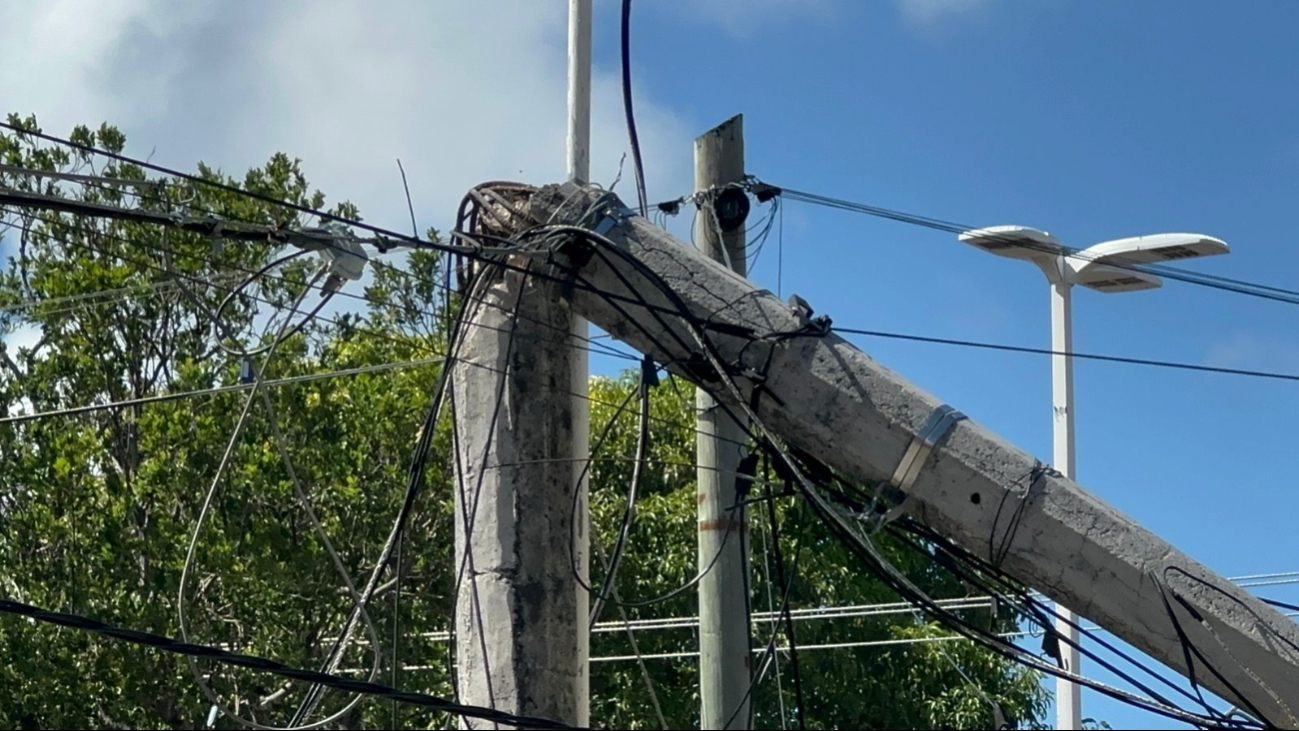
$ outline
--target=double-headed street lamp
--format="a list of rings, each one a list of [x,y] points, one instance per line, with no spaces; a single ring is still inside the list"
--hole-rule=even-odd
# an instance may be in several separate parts
[[[959,235],[959,240],[994,254],[1033,262],[1044,272],[1051,286],[1053,402],[1054,418],[1054,466],[1070,479],[1075,479],[1073,384],[1071,297],[1072,286],[1080,285],[1105,293],[1127,292],[1158,288],[1162,285],[1162,279],[1131,265],[1157,263],[1229,253],[1229,247],[1221,240],[1203,235],[1175,233],[1136,237],[1104,242],[1079,251],[1069,250],[1047,232],[1021,226],[997,226],[967,231]],[[1082,724],[1080,686],[1064,679],[1057,679],[1057,729],[1080,729]],[[1079,653],[1075,646],[1079,640],[1076,614],[1064,607],[1058,607],[1057,632],[1067,641],[1060,647],[1066,670],[1079,673]]]

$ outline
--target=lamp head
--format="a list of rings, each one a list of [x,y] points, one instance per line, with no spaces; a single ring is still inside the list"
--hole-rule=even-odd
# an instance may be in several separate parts
[[[1160,263],[1230,253],[1228,245],[1222,240],[1201,234],[1181,233],[1166,233],[1127,238],[1099,243],[1079,253],[1082,258],[1098,263],[1144,264],[1149,263]]]
[[[1034,261],[1054,258],[1065,250],[1059,240],[1047,232],[1030,227],[1011,225],[1003,225],[971,230],[962,233],[958,236],[958,240],[994,254],[1007,257]]]

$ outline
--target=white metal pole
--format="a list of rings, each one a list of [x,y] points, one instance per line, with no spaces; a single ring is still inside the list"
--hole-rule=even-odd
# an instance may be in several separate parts
[[[1076,480],[1074,432],[1074,401],[1072,343],[1071,284],[1066,281],[1053,281],[1051,299],[1052,323],[1052,363],[1054,466],[1070,480]],[[1077,730],[1081,728],[1081,686],[1064,679],[1056,679],[1057,729]],[[1060,616],[1056,621],[1056,628],[1061,637],[1076,643],[1079,639],[1079,632],[1069,623],[1078,621],[1075,614],[1063,606],[1057,606]],[[1062,641],[1060,649],[1067,671],[1079,673],[1079,651]]]
[[[578,626],[579,682],[578,727],[589,726],[590,653],[589,614],[589,594],[580,584],[589,584],[589,546],[590,534],[588,485],[584,479],[578,482],[589,454],[590,438],[589,381],[589,354],[585,347],[589,331],[588,321],[574,313],[570,322],[572,344],[575,348],[570,375],[573,427],[572,438],[574,482],[579,494],[575,554],[584,582],[579,582],[576,610],[579,619]],[[590,177],[590,122],[591,96],[592,0],[569,0],[568,74],[567,176],[570,181],[586,184]]]
[[[589,155],[591,88],[592,0],[569,0],[568,73],[567,176],[569,180],[583,184],[589,182]]]

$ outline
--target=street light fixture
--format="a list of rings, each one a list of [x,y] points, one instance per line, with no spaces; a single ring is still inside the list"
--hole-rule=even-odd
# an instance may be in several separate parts
[[[1101,243],[1079,251],[1072,251],[1047,232],[1023,226],[996,226],[967,231],[958,236],[960,241],[997,255],[1030,261],[1043,271],[1051,285],[1054,436],[1054,466],[1070,479],[1075,479],[1073,386],[1072,339],[1071,292],[1075,284],[1106,293],[1140,291],[1162,287],[1162,279],[1131,265],[1173,261],[1229,253],[1229,247],[1222,240],[1198,234],[1173,233],[1127,238]],[[1057,729],[1081,729],[1081,686],[1063,679],[1057,679]],[[1057,633],[1075,645],[1079,639],[1076,614],[1064,607],[1058,607]],[[1079,670],[1079,651],[1071,644],[1065,643],[1060,648],[1066,669],[1076,674]]]

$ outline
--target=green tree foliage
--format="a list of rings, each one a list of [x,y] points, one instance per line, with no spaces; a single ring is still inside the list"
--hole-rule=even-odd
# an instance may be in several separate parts
[[[93,616],[119,625],[175,635],[179,578],[192,528],[247,394],[230,392],[0,424],[0,593],[36,605]],[[0,244],[9,264],[0,275],[0,418],[239,384],[239,361],[221,350],[212,314],[229,289],[279,254],[269,245],[215,241],[140,223],[8,210]],[[194,638],[306,667],[319,664],[350,603],[342,582],[298,501],[265,408],[255,401],[202,533],[186,605]],[[402,498],[407,463],[441,366],[425,364],[269,388],[296,472],[348,571],[359,584],[368,576]],[[72,631],[0,617],[0,728],[203,728],[210,708],[183,660]],[[813,728],[991,728],[993,717],[985,698],[961,677],[959,666],[1017,727],[1039,727],[1046,703],[1038,678],[964,641],[801,652],[807,718]],[[360,302],[344,301],[281,346],[264,374],[271,379],[426,359],[445,351],[434,254],[416,251],[401,264],[411,275],[374,267]],[[666,594],[695,575],[693,391],[683,383],[668,380],[653,391],[650,455],[631,541],[617,581],[621,599],[632,604]],[[447,645],[430,634],[448,629],[454,579],[448,425],[442,424],[403,552],[400,616],[403,687],[451,697]],[[288,226],[318,223],[290,209],[201,184],[68,185],[47,177],[0,174],[2,186],[123,206]],[[793,578],[791,607],[895,601],[790,498],[778,499],[782,553]],[[594,429],[614,418],[610,439],[592,469],[592,507],[598,541],[610,547],[623,512],[636,436],[634,408],[615,413],[636,383],[627,375],[592,380]],[[652,728],[658,725],[636,662],[612,661],[593,665],[593,719],[606,728]],[[304,689],[261,674],[200,663],[199,670],[225,702],[263,723],[285,723]],[[284,305],[302,293],[312,260],[307,257],[259,281],[227,309],[224,325],[249,344],[264,338],[272,302]],[[144,182],[145,171],[15,135],[0,135],[0,163],[34,170],[79,172]],[[800,644],[937,637],[944,632],[905,614],[798,623]],[[200,164],[199,176],[321,210],[328,201],[309,186],[298,161],[279,154],[237,179]],[[696,661],[681,657],[645,660],[664,713],[673,728],[697,724]],[[364,699],[337,727],[443,727],[448,720],[421,710]],[[789,659],[783,654],[754,698],[760,728],[794,722]],[[768,579],[772,553],[764,509],[753,512],[754,609],[779,607],[783,587]],[[963,596],[967,591],[918,554],[887,545],[897,564],[936,597]],[[638,632],[639,650],[647,656],[688,652],[696,646],[693,629]],[[382,679],[388,679],[395,590],[382,591],[371,613],[384,653]],[[695,595],[688,590],[662,602],[626,609],[632,619],[691,616]],[[126,144],[122,134],[108,125],[74,130],[75,141],[116,151]],[[593,637],[593,656],[632,655],[626,636],[614,631]],[[364,674],[372,660],[365,643],[347,653],[343,669]],[[331,692],[322,709],[338,711],[349,699]],[[765,645],[774,628],[755,624],[755,644]],[[328,210],[356,217],[345,201]],[[602,619],[618,619],[617,607],[607,606]],[[997,628],[1014,625],[981,612]]]
[[[1011,727],[1039,727],[1045,712],[1045,698],[1038,676],[964,641],[929,641],[949,633],[905,613],[832,620],[797,621],[797,644],[810,646],[881,640],[921,640],[913,643],[851,649],[804,649],[799,655],[809,728],[993,728],[994,715],[984,695],[996,702]],[[649,458],[654,460],[640,487],[635,530],[617,580],[621,598],[628,603],[654,598],[690,580],[696,573],[693,389],[670,379],[656,388],[653,398]],[[778,498],[776,512],[791,609],[898,602],[897,596],[859,568],[847,549],[835,542],[794,498]],[[592,508],[599,535],[610,545],[625,507],[637,434],[634,405],[623,412],[618,409],[636,386],[639,374],[628,373],[617,379],[596,378],[591,386],[593,431],[616,416],[617,421],[593,471]],[[593,716],[617,728],[656,728],[657,721],[635,662],[593,664]],[[693,658],[645,660],[667,720],[674,728],[698,725],[697,667]],[[754,611],[780,610],[786,587],[777,580],[766,507],[756,503],[750,513]],[[965,597],[970,591],[923,555],[880,536],[879,543],[891,560],[933,597]],[[782,707],[786,725],[796,727],[793,681],[788,655],[779,654],[779,693],[773,665],[762,690],[755,694],[755,725],[760,728],[781,728]],[[694,650],[697,635],[690,629],[636,634],[639,651],[646,656]],[[693,592],[660,604],[626,609],[631,620],[688,616],[697,611]],[[593,655],[631,656],[633,648],[623,634],[610,633],[593,638]],[[766,622],[753,625],[754,645],[763,649],[780,629]],[[1013,618],[993,619],[986,608],[970,613],[1002,631],[1014,627]],[[980,687],[982,694],[961,677],[961,670]],[[603,618],[620,619],[614,607]],[[761,667],[763,655],[754,657],[754,668]]]

